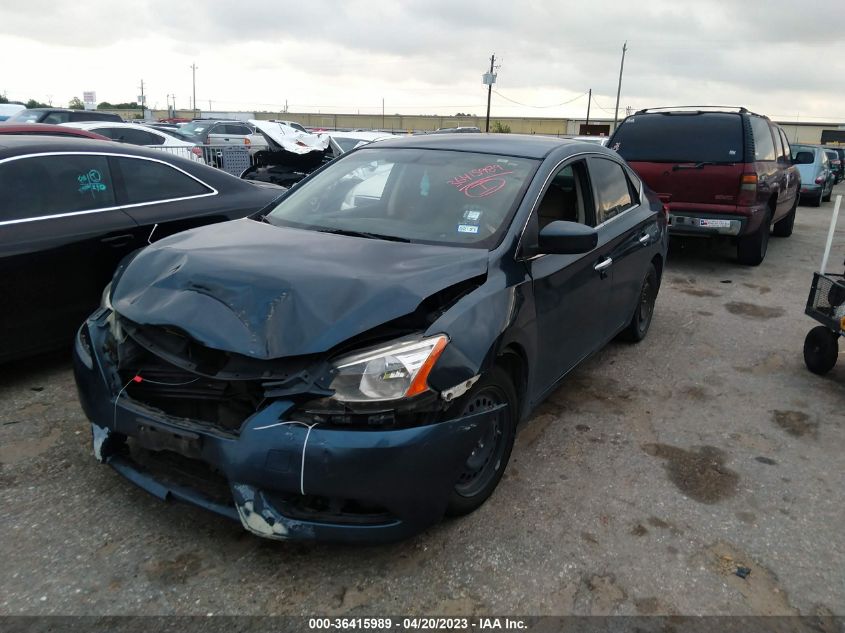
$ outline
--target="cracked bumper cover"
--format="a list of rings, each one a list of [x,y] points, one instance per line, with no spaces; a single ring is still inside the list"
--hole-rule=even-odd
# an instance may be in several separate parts
[[[239,519],[246,529],[261,536],[282,539],[353,541],[386,541],[404,538],[438,521],[444,513],[448,498],[470,452],[500,411],[496,409],[431,425],[394,430],[351,430],[278,424],[290,420],[291,401],[275,400],[246,419],[238,436],[181,426],[179,421],[122,395],[115,405],[116,377],[94,352],[92,359],[85,359],[78,345],[74,355],[74,370],[80,401],[92,425],[95,456],[135,484],[161,499],[173,499],[197,505],[233,519]],[[126,436],[138,439],[149,428],[174,436],[176,446],[190,442],[192,456],[221,472],[229,484],[234,504],[226,505],[208,499],[196,490],[160,480],[118,449],[118,442],[112,440]],[[274,493],[302,494],[348,499],[385,508],[391,518],[377,524],[357,524],[287,517],[273,500]],[[85,324],[94,350],[102,349],[105,316],[96,314]]]

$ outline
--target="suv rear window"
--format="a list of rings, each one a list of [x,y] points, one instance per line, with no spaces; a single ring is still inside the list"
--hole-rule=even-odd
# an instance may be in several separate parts
[[[743,161],[743,134],[741,117],[737,114],[715,113],[654,113],[634,115],[626,119],[613,136],[608,145],[628,161],[667,162],[702,162],[731,163]]]

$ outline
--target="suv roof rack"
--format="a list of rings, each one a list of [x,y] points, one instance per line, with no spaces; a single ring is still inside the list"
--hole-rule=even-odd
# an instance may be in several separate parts
[[[692,106],[671,106],[640,109],[634,114],[642,114],[650,112],[688,110],[703,112],[736,112],[742,114],[750,114],[758,116],[763,116],[750,111],[744,107],[740,106],[722,106],[702,105],[698,106],[694,105]]]

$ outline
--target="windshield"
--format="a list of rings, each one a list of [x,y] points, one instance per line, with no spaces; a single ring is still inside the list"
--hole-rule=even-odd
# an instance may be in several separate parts
[[[736,114],[714,113],[697,114],[644,114],[631,116],[622,123],[608,145],[628,161],[667,162],[702,162],[731,163],[743,161],[742,118]]]
[[[179,133],[183,135],[192,137],[201,135],[208,127],[210,125],[206,122],[191,122],[184,125],[179,128]]]
[[[290,192],[265,218],[271,224],[331,232],[359,234],[403,241],[491,248],[498,242],[538,165],[536,160],[496,155],[442,150],[363,148],[333,162],[312,178]]]
[[[38,122],[38,119],[43,115],[43,111],[22,110],[8,118],[8,123],[31,123]]]

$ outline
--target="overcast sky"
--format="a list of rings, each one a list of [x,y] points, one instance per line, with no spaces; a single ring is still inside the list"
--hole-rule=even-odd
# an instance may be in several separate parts
[[[216,110],[279,110],[287,100],[290,111],[380,113],[384,97],[386,113],[484,114],[487,93],[481,78],[494,51],[500,64],[492,115],[585,116],[588,88],[594,89],[591,116],[612,116],[623,40],[628,42],[620,108],[689,104],[743,105],[777,119],[845,121],[845,51],[841,0],[696,0],[686,0],[473,2],[442,0],[261,2],[114,0],[31,0],[0,4],[0,92],[14,100],[37,99],[63,105],[86,90],[95,90],[99,101],[121,102],[135,100],[143,77],[150,107],[164,108],[168,94],[175,94],[177,107],[188,108],[191,91],[191,63],[197,63],[197,105]]]

